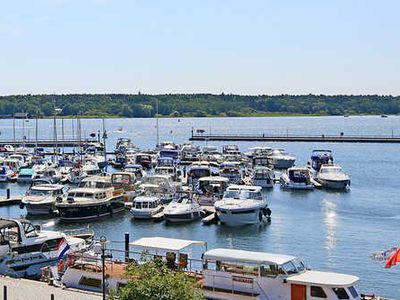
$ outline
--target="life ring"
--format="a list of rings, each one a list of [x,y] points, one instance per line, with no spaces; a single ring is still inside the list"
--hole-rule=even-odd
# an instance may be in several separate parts
[[[272,211],[271,212],[270,208],[263,208],[262,210],[264,215],[269,217],[271,215]]]

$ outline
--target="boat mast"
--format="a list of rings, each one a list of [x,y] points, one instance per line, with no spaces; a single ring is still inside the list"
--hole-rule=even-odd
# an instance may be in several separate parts
[[[104,152],[105,166],[104,168],[107,173],[107,156],[106,145],[107,133],[105,127],[105,120],[103,117],[102,121],[103,137],[102,135],[103,139],[103,146],[104,146],[103,150]]]
[[[16,141],[16,137],[15,122],[15,115],[14,113],[13,120],[13,140],[14,146],[13,144],[14,150],[15,153]]]
[[[36,150],[37,152],[38,144],[38,111],[36,111],[35,126],[35,142]]]
[[[159,147],[159,116],[158,118],[159,112],[159,101],[157,97],[156,100],[156,122],[157,138],[157,142],[156,147]]]

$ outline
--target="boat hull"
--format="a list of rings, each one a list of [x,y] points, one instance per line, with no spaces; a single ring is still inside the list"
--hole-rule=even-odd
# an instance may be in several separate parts
[[[135,219],[140,219],[144,220],[148,219],[152,219],[154,215],[155,215],[161,212],[163,209],[161,206],[160,208],[152,210],[140,210],[132,209],[130,210],[131,216]]]
[[[52,214],[56,211],[55,207],[55,203],[35,204],[27,203],[23,203],[29,215],[47,215]]]
[[[116,199],[110,202],[106,202],[95,205],[61,205],[63,206],[57,205],[57,209],[61,220],[71,222],[77,222],[82,221],[95,220],[99,218],[108,216],[125,211],[125,207],[122,195]]]
[[[342,190],[349,188],[350,184],[350,180],[332,180],[322,179],[318,179],[322,186],[329,189]]]
[[[259,224],[267,220],[266,219],[265,215],[262,213],[260,208],[250,208],[248,209],[235,210],[221,209],[217,209],[216,211],[219,219],[222,224],[229,226],[239,226],[248,225]]]
[[[201,213],[200,211],[196,211],[194,212],[186,213],[172,214],[164,213],[164,216],[167,222],[189,222],[197,220],[201,218]]]

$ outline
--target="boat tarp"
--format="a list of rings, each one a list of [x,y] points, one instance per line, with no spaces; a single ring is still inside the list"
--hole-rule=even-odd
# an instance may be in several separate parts
[[[156,250],[157,249],[169,251],[179,251],[185,248],[192,246],[202,246],[206,247],[208,243],[201,241],[189,240],[177,239],[161,237],[144,237],[130,243],[131,247],[139,247],[147,249],[152,249]]]

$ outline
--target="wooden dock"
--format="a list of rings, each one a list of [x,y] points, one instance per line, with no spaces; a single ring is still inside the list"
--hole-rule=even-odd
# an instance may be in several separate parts
[[[400,143],[400,136],[375,136],[353,135],[349,136],[343,135],[280,135],[258,134],[212,134],[200,133],[202,134],[193,133],[189,139],[191,141],[261,141],[268,142],[266,141],[275,142],[322,142],[345,143]]]
[[[1,206],[5,206],[18,205],[22,200],[22,196],[11,196],[10,198],[4,197],[0,197],[0,208]]]

